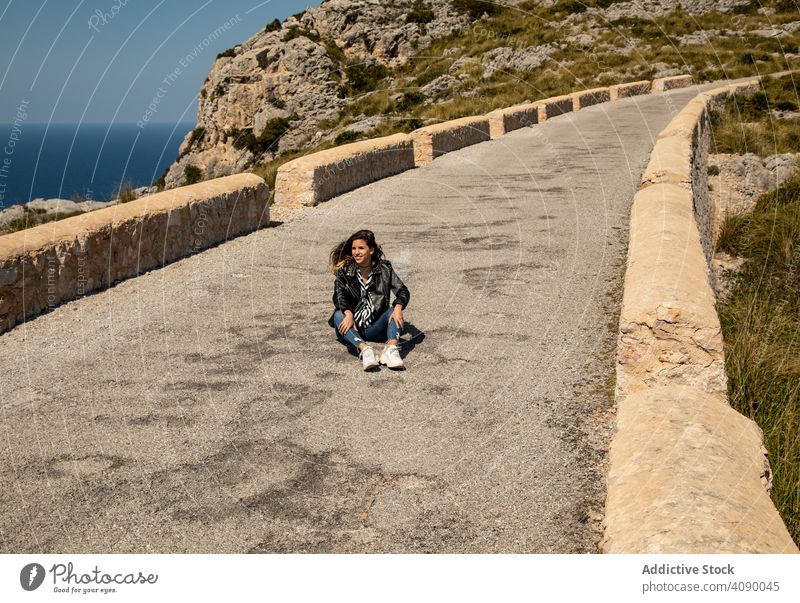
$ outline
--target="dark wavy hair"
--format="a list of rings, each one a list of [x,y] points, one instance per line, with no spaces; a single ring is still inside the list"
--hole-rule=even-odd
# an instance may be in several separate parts
[[[330,253],[329,264],[330,269],[334,274],[341,268],[343,268],[354,262],[351,252],[353,241],[361,239],[367,242],[368,247],[374,250],[372,256],[372,265],[374,266],[381,261],[384,255],[382,249],[376,242],[374,233],[369,230],[359,230],[346,239],[335,246]]]

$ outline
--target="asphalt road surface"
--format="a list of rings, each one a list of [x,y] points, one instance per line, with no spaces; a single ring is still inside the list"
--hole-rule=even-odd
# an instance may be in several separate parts
[[[444,156],[430,164],[343,195],[282,224],[245,236],[59,308],[0,336],[0,401],[2,408],[0,483],[0,551],[5,553],[238,552],[597,552],[605,491],[603,473],[613,421],[614,346],[631,200],[657,134],[697,91],[692,89],[601,105]],[[412,293],[406,315],[413,336],[403,349],[407,370],[365,373],[328,327],[333,279],[325,264],[331,247],[359,228],[371,228]]]

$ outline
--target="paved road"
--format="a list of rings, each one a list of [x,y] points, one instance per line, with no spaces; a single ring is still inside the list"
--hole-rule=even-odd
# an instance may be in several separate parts
[[[0,337],[2,440],[0,471],[0,552],[596,552],[604,497],[603,470],[611,427],[615,310],[620,297],[629,204],[657,133],[696,91],[690,90],[599,106],[445,156],[431,164],[344,195],[283,224],[246,236],[60,308]],[[333,244],[362,226],[372,228],[413,294],[406,316],[418,333],[405,350],[408,371],[367,374],[336,340],[327,324],[333,276],[326,272],[326,256]]]

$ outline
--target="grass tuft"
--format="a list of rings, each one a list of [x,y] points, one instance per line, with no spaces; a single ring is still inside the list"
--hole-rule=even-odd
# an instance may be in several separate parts
[[[721,247],[747,260],[735,277],[730,295],[723,301],[719,310],[725,344],[726,366],[729,382],[729,401],[734,408],[757,422],[763,431],[773,476],[772,498],[796,543],[800,541],[800,390],[800,256],[800,174],[783,185],[775,192],[766,194],[759,199],[751,215],[728,216],[724,224]]]

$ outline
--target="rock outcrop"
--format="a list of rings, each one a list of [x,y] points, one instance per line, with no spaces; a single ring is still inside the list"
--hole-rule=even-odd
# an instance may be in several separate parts
[[[241,171],[255,162],[269,160],[278,152],[303,146],[311,141],[321,121],[337,116],[338,111],[356,98],[348,93],[363,86],[363,81],[387,75],[388,69],[402,65],[420,49],[466,25],[470,17],[455,10],[449,2],[426,2],[421,5],[431,11],[415,18],[411,16],[416,2],[409,0],[387,3],[380,0],[328,0],[320,6],[267,26],[265,30],[219,56],[201,89],[198,111],[198,128],[187,136],[180,149],[181,157],[169,168],[164,183],[169,188],[185,183],[187,166],[199,167],[202,178],[212,178]]]

